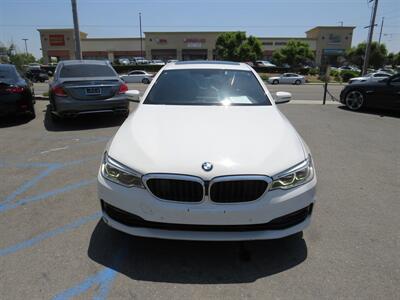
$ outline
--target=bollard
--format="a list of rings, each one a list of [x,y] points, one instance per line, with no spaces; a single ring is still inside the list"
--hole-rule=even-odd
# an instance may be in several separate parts
[[[324,92],[323,101],[323,105],[325,105],[326,101],[327,89],[328,83],[329,82],[325,81],[324,86]]]

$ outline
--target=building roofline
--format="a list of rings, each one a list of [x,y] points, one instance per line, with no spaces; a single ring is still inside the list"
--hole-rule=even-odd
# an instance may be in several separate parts
[[[91,40],[140,40],[140,37],[110,37],[111,38],[105,37],[93,37],[95,38],[89,37],[91,38],[85,38],[80,40],[86,40],[84,41]],[[141,39],[144,40],[144,38]]]
[[[340,29],[353,29],[357,27],[355,26],[317,26],[315,27],[314,27],[306,31],[306,33],[319,29],[327,29],[331,28]]]
[[[234,31],[147,31],[143,33],[146,34],[167,34],[171,33],[176,34],[176,33],[183,34],[188,34],[195,33],[193,34],[204,33],[217,33],[234,32],[238,32],[233,30]],[[239,31],[242,32],[246,32],[244,31]]]

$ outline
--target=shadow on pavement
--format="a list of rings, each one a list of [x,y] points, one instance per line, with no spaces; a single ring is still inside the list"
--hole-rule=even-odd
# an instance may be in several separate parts
[[[156,282],[208,284],[225,283],[238,283],[253,282],[258,279],[278,273],[294,267],[304,261],[307,257],[307,247],[301,233],[280,240],[237,242],[207,242],[166,240],[134,237],[113,229],[100,220],[92,234],[88,251],[88,256],[96,262],[136,280]],[[119,253],[117,257],[114,253]]]
[[[69,131],[86,130],[102,128],[110,127],[114,127],[122,125],[126,117],[122,115],[109,113],[104,113],[83,115],[71,118],[66,118],[55,121],[52,118],[50,114],[49,108],[47,107],[44,120],[44,127],[49,131]]]
[[[381,117],[389,117],[400,118],[400,111],[391,110],[387,109],[388,110],[378,109],[366,108],[359,111],[352,111],[345,106],[343,105],[344,106],[339,106],[339,110],[340,109],[351,112],[364,114],[368,114],[377,115]]]
[[[0,116],[0,128],[4,128],[18,126],[29,123],[29,122],[33,120],[34,118],[28,115],[12,115],[8,116]]]

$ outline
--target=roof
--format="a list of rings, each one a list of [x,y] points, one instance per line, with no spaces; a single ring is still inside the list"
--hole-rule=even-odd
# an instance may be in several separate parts
[[[64,60],[59,62],[63,64],[64,65],[69,65],[84,64],[101,65],[108,65],[109,63],[108,61],[102,60]]]
[[[181,69],[221,69],[242,70],[250,70],[250,68],[247,64],[243,63],[227,61],[177,61],[179,62],[168,63],[165,68],[166,70]]]
[[[353,29],[357,27],[354,26],[317,26],[313,28],[312,28],[305,32],[307,33],[313,31],[315,31],[319,29],[340,29],[338,30],[343,29]]]

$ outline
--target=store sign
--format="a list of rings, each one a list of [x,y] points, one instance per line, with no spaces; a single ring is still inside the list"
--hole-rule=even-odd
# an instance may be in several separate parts
[[[155,40],[157,44],[167,44],[168,43],[167,39],[162,38],[158,38]]]
[[[183,40],[186,45],[186,47],[191,48],[202,48],[204,42],[205,44],[206,40],[205,38],[187,38]]]
[[[65,46],[65,42],[64,35],[62,34],[50,34],[49,37],[49,42],[50,46]]]

